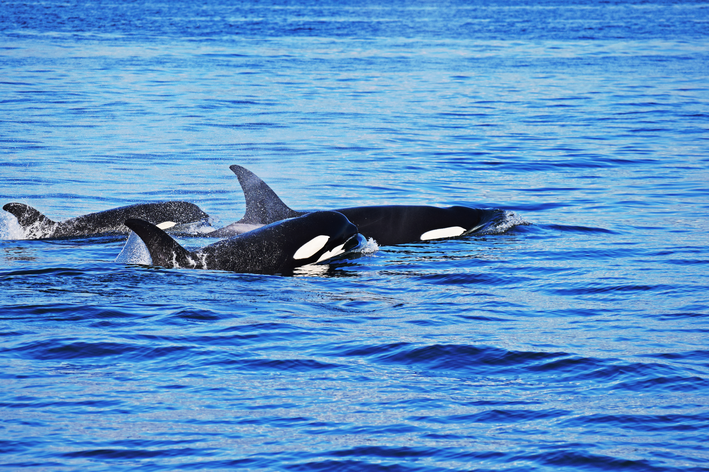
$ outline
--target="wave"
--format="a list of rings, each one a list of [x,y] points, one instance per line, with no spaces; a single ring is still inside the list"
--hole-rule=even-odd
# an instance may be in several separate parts
[[[607,234],[618,234],[617,232],[603,228],[597,227],[591,227],[575,225],[548,224],[543,227],[553,230],[565,232],[581,233],[590,234],[596,233]]]

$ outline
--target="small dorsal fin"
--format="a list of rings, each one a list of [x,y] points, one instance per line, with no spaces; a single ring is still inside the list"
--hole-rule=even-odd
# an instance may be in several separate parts
[[[130,219],[125,222],[125,225],[135,232],[143,241],[148,249],[154,265],[165,267],[195,267],[197,264],[191,256],[190,252],[185,249],[170,236],[161,229],[151,223],[138,219]]]
[[[305,213],[294,211],[285,204],[271,188],[266,183],[253,173],[245,168],[237,165],[233,165],[229,167],[237,176],[245,196],[246,206],[245,216],[238,223],[245,224],[260,225],[264,225],[285,219],[299,216]]]
[[[17,219],[20,226],[24,229],[37,223],[52,225],[56,225],[57,223],[51,220],[34,208],[28,205],[20,203],[9,203],[3,206],[3,210],[4,210],[14,215]]]
[[[3,209],[16,217],[20,226],[23,230],[25,239],[42,239],[52,237],[59,225],[60,224],[51,220],[34,208],[28,205],[20,203],[9,203],[3,206]]]

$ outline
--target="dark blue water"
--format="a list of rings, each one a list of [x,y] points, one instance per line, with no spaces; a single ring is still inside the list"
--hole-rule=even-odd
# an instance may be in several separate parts
[[[27,241],[9,213],[0,216],[0,467],[9,470],[256,470],[709,471],[709,3],[683,1],[617,2],[352,3],[303,2],[7,2],[0,3],[0,204],[16,201],[31,204],[56,221],[137,202],[182,199],[199,204],[219,226],[241,218],[245,202],[229,164],[241,164],[264,178],[292,208],[330,208],[378,204],[468,205],[508,210],[507,224],[486,235],[390,247],[295,277],[154,268],[115,262],[125,242],[120,237]],[[181,243],[196,248],[209,241],[184,237]]]

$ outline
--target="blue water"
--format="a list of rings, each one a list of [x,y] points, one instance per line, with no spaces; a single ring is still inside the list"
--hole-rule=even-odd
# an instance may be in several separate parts
[[[493,234],[388,247],[311,274],[287,277],[157,268],[115,262],[125,240],[114,237],[41,241],[24,240],[12,216],[0,211],[0,468],[11,470],[261,470],[694,471],[709,469],[709,3],[684,1],[608,2],[527,1],[390,3],[282,2],[7,2],[0,3],[0,204],[23,201],[56,220],[139,202],[180,199],[197,203],[219,226],[240,219],[245,208],[242,193],[228,165],[241,164],[260,176],[294,209],[384,204],[468,205],[508,210],[511,223]],[[210,241],[184,237],[179,240],[193,249]]]

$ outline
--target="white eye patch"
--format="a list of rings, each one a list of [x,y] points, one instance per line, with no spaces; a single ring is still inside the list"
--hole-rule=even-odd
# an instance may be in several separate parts
[[[462,235],[466,230],[465,228],[458,226],[452,226],[428,231],[424,233],[420,236],[420,240],[425,241],[444,238],[454,237]]]
[[[166,222],[162,222],[156,225],[159,228],[163,230],[171,228],[177,225],[177,223],[170,221],[164,221]]]
[[[331,258],[341,254],[344,253],[344,248],[345,242],[329,251],[327,251],[321,255],[317,262],[320,262]]]
[[[325,246],[330,237],[326,235],[317,236],[306,243],[297,250],[293,256],[294,260],[308,259],[314,255]]]

